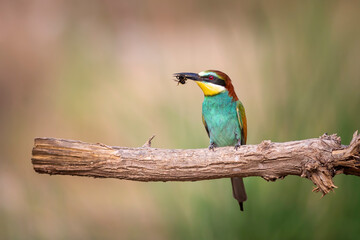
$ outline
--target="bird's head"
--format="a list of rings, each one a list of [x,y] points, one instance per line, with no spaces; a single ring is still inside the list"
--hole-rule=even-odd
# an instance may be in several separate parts
[[[214,70],[207,70],[199,73],[191,73],[187,72],[179,73],[173,75],[182,83],[186,82],[183,80],[191,80],[195,81],[202,90],[205,96],[211,96],[216,95],[223,92],[227,90],[229,94],[235,102],[239,98],[237,97],[230,79],[226,74],[220,71]]]

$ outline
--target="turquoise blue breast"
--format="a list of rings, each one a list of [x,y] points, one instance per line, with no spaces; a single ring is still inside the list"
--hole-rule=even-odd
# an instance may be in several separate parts
[[[241,133],[239,124],[237,116],[236,105],[236,101],[232,101],[232,98],[228,95],[228,91],[224,91],[224,92],[217,95],[211,96],[205,96],[204,101],[202,107],[202,113],[208,128],[210,137],[210,143],[213,142],[219,147],[226,146],[233,146],[237,143],[237,139],[241,139]]]

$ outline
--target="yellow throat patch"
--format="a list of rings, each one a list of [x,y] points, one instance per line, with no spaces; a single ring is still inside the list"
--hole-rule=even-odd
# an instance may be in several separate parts
[[[213,83],[205,82],[196,81],[196,82],[200,88],[201,88],[204,93],[205,96],[211,96],[216,95],[224,91],[225,89],[225,87],[214,84]]]

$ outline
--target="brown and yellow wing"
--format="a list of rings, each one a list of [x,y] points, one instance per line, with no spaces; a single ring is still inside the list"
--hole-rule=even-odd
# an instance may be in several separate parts
[[[240,101],[237,101],[237,105],[236,107],[238,120],[240,125],[241,135],[241,144],[244,145],[246,144],[247,138],[247,121],[245,112],[245,108],[244,107]]]

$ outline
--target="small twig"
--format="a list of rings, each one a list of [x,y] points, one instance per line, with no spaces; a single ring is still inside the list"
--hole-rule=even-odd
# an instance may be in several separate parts
[[[154,139],[155,135],[154,135],[150,137],[144,145],[141,146],[144,148],[151,148],[151,141]]]

